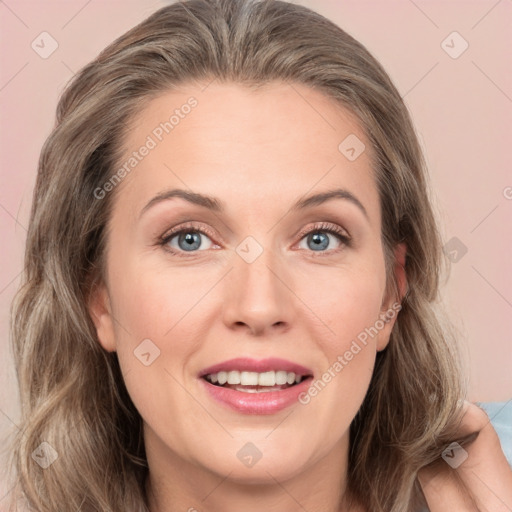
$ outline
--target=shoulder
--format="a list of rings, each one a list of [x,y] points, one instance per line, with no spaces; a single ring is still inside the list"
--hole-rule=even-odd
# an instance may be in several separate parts
[[[506,402],[477,402],[476,404],[485,411],[498,436],[501,446],[501,447],[508,462],[512,467],[512,398]]]

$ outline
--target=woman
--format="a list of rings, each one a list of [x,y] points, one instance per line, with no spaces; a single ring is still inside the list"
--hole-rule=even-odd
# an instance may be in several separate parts
[[[435,309],[441,263],[440,240],[429,201],[425,166],[408,112],[390,78],[363,46],[331,22],[306,8],[280,1],[192,0],[167,6],[115,41],[76,76],[59,101],[56,126],[42,150],[27,242],[25,281],[13,306],[13,335],[23,411],[23,427],[12,452],[21,494],[34,510],[128,511],[229,510],[392,511],[489,510],[511,505],[511,473],[485,412],[464,401],[453,344]]]

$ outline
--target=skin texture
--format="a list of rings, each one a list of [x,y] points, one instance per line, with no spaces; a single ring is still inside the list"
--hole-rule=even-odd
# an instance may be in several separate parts
[[[490,421],[486,412],[474,404],[464,402],[465,412],[458,431],[462,437],[478,431],[477,439],[468,446],[464,448],[466,459],[460,458],[461,464],[457,466],[456,460],[453,468],[442,459],[428,467],[421,470],[419,474],[419,479],[431,512],[442,512],[446,510],[454,510],[462,512],[510,512],[512,508],[512,471],[502,450],[499,438]],[[458,458],[461,452],[455,454]]]
[[[304,86],[275,83],[255,92],[239,85],[213,83],[208,86],[191,85],[151,100],[130,128],[124,144],[126,159],[145,142],[154,129],[193,95],[198,103],[117,186],[108,235],[106,280],[92,296],[90,310],[103,349],[117,352],[128,391],[144,422],[144,436],[150,472],[149,484],[151,512],[194,510],[225,511],[338,511],[343,498],[347,465],[348,429],[367,392],[377,351],[386,347],[396,314],[308,405],[297,403],[272,415],[247,415],[227,408],[210,398],[197,374],[204,368],[235,357],[280,357],[309,367],[318,379],[349,347],[358,334],[374,324],[399,298],[387,297],[379,198],[371,167],[369,142],[353,115],[322,95]],[[225,212],[214,212],[180,198],[162,201],[141,212],[155,195],[174,188],[210,195],[225,204]],[[292,204],[305,196],[336,188],[346,189],[359,199],[367,214],[347,199],[336,199],[299,211],[291,211]],[[209,233],[201,235],[200,249],[186,252],[178,244],[178,234],[165,245],[160,239],[186,222]],[[337,148],[349,134],[355,134],[367,148],[355,161],[350,161]],[[235,250],[250,235],[264,251],[250,264]],[[263,454],[260,460],[249,469],[236,454],[249,441]],[[147,367],[133,354],[142,341],[149,339],[158,356]],[[323,232],[330,242],[326,250],[316,251],[302,230]],[[348,245],[317,226],[322,222],[342,229],[352,240]],[[407,285],[402,266],[394,266],[402,292]],[[398,246],[397,259],[403,261],[405,246]]]

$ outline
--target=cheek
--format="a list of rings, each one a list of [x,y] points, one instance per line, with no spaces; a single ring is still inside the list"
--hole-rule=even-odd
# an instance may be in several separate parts
[[[166,269],[148,265],[138,264],[125,265],[124,272],[112,281],[112,294],[115,298],[114,311],[116,318],[122,326],[126,326],[125,330],[131,333],[133,338],[148,337],[157,340],[172,338],[175,331],[184,329],[190,324],[188,316],[202,297],[206,295],[211,285],[205,275],[198,273],[175,271],[171,273]]]
[[[366,266],[361,260],[360,265],[335,269],[331,268],[316,272],[314,278],[309,278],[304,281],[299,294],[304,301],[328,329],[328,335],[317,338],[322,340],[324,352],[331,355],[348,349],[350,342],[358,337],[364,338],[364,333],[371,329],[379,319],[385,286],[385,269],[378,259],[374,261],[369,260]]]
[[[212,287],[205,279],[194,281],[188,273],[173,272],[172,278],[154,267],[150,271],[134,264],[131,268],[125,267],[122,277],[112,284],[112,295],[116,297],[115,305],[117,352],[126,387],[135,406],[146,423],[150,425],[165,425],[165,429],[178,444],[186,445],[186,432],[198,429],[193,415],[181,414],[179,423],[175,421],[175,411],[185,411],[192,408],[189,395],[183,386],[186,381],[187,362],[200,345],[198,317],[201,308],[197,301]]]
[[[332,430],[327,436],[333,442],[338,434],[346,430],[362,404],[371,380],[375,363],[377,335],[381,326],[379,317],[385,282],[384,266],[377,264],[365,266],[350,271],[330,272],[329,279],[315,281],[322,286],[325,293],[311,292],[309,298],[315,305],[311,307],[329,328],[329,334],[325,336],[325,327],[318,328],[316,335],[312,334],[323,356],[322,370],[307,392],[300,400],[306,407],[309,418],[314,418],[316,422],[329,425]]]
[[[375,361],[377,336],[385,325],[379,317],[385,288],[385,266],[375,250],[375,257],[360,258],[357,264],[337,269],[329,268],[322,272],[315,272],[314,287],[312,278],[305,282],[300,294],[322,322],[315,328],[310,337],[315,340],[323,356],[322,372],[316,385],[311,388],[303,403],[316,400],[316,406],[310,410],[319,415],[326,414],[325,421],[340,429],[347,428],[346,421],[354,416],[362,403],[371,379]],[[330,403],[332,407],[324,408],[322,404]]]
[[[110,283],[117,353],[129,391],[135,401],[144,400],[143,408],[156,401],[159,388],[173,386],[170,374],[183,381],[183,364],[197,348],[199,337],[194,334],[198,328],[197,315],[200,308],[199,299],[206,294],[211,285],[205,280],[194,279],[189,273],[175,272],[171,276],[162,269],[141,264],[135,259],[130,262],[118,258],[119,263],[110,274]]]

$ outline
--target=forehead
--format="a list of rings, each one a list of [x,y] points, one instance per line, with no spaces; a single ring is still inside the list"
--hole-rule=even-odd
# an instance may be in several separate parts
[[[125,201],[142,209],[144,200],[166,188],[179,187],[225,198],[228,203],[249,209],[260,207],[263,201],[275,204],[294,201],[305,194],[340,187],[348,189],[365,202],[370,215],[378,217],[378,198],[372,167],[372,150],[363,129],[354,114],[322,93],[301,84],[270,83],[256,90],[239,84],[214,82],[209,84],[183,86],[176,90],[165,92],[150,101],[132,121],[124,140],[122,165],[132,160],[133,167],[127,166],[128,174],[117,191]]]

